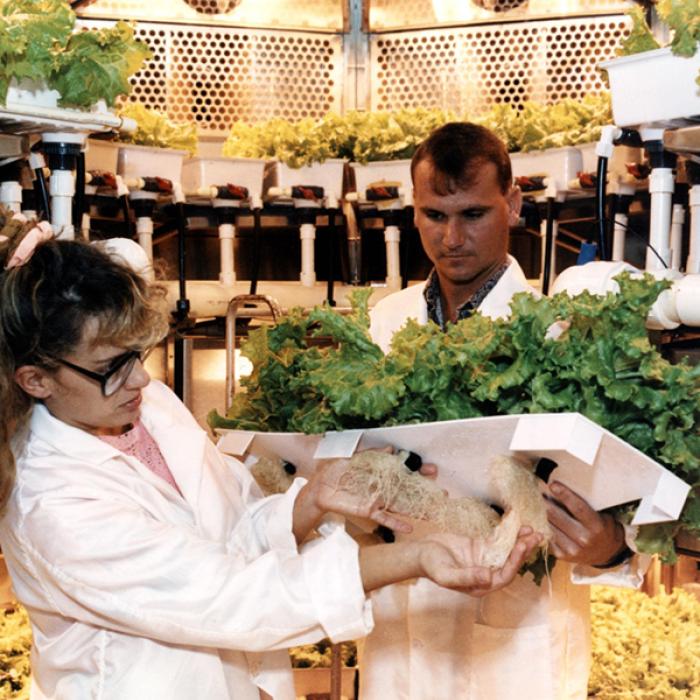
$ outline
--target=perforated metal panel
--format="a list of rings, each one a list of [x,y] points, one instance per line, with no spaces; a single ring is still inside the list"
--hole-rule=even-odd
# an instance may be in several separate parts
[[[599,63],[614,56],[621,39],[627,33],[628,19],[623,16],[612,16],[548,21],[490,24],[476,27],[405,32],[373,36],[370,49],[372,69],[372,110],[389,110],[419,106],[452,109],[460,114],[477,115],[496,102],[518,103],[528,100],[550,103],[569,97],[577,98],[606,88],[597,67]]]
[[[295,32],[275,32],[139,23],[136,34],[152,48],[154,58],[132,79],[133,89],[129,99],[158,110],[177,120],[195,120],[203,130],[227,131],[235,119],[254,122],[277,116],[293,121],[307,116],[320,117],[330,111],[340,111],[342,84],[342,41],[339,35]],[[87,26],[97,26],[95,21],[82,23]]]
[[[572,15],[621,12],[634,4],[629,0],[403,0],[399,3],[394,0],[368,0],[370,4],[369,18],[371,31],[397,30],[415,27],[433,27],[437,25],[531,20],[538,18],[547,19]]]
[[[228,25],[252,27],[310,29],[342,31],[344,24],[344,14],[345,0],[147,0],[97,0],[80,11],[81,16],[87,18],[117,18],[144,21],[185,22],[192,23],[216,23],[217,27]]]

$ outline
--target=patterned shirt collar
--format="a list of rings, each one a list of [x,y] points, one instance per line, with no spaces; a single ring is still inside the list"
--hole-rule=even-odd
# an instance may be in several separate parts
[[[496,269],[493,273],[475,293],[461,305],[457,308],[457,319],[459,320],[470,317],[496,285],[509,266],[510,262],[506,262]],[[427,304],[428,318],[445,330],[447,323],[445,318],[441,296],[438,276],[434,267],[430,273],[423,294]]]

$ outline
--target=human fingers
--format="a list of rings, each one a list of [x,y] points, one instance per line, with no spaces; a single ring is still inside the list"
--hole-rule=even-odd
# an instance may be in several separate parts
[[[370,518],[375,522],[397,532],[407,534],[413,531],[413,526],[409,523],[382,508],[377,508],[370,511]]]
[[[577,557],[580,551],[580,547],[575,540],[571,538],[568,534],[554,525],[550,521],[551,529],[551,537],[548,545],[550,553],[558,559],[565,561],[574,561]]]
[[[420,468],[419,472],[424,477],[433,479],[437,478],[438,472],[438,467],[434,464],[424,463]]]
[[[598,513],[592,508],[588,502],[572,490],[561,483],[556,481],[549,485],[548,489],[553,499],[562,505],[574,519],[586,526],[590,526],[594,524],[598,518]]]
[[[518,538],[505,563],[500,569],[496,569],[493,573],[491,591],[505,587],[513,580],[532,553],[541,542],[541,535],[532,532]]]

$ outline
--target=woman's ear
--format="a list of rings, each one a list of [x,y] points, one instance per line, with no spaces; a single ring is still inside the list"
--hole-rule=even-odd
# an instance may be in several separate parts
[[[15,381],[24,392],[33,398],[42,400],[48,398],[52,395],[52,381],[46,371],[39,367],[34,365],[23,365],[16,369],[14,376]]]

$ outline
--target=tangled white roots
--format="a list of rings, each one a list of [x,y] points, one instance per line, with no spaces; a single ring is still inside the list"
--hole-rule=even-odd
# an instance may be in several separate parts
[[[496,457],[490,466],[490,477],[498,496],[497,504],[504,512],[502,517],[488,504],[478,499],[468,497],[452,498],[433,481],[409,470],[404,463],[407,453],[390,454],[385,452],[363,451],[354,455],[338,486],[344,490],[357,495],[370,502],[380,498],[386,509],[413,519],[430,522],[439,530],[485,541],[482,565],[500,567],[505,563],[515,543],[520,527],[527,526],[543,536],[543,547],[550,540],[551,532],[547,518],[545,504],[538,485],[538,481],[527,465],[507,456]],[[284,470],[282,460],[262,458],[250,470],[265,494],[284,492],[293,480]]]
[[[407,453],[392,454],[372,451],[355,453],[350,462],[350,467],[341,480],[341,488],[371,500],[381,499],[387,510],[418,520],[428,521],[442,531],[485,540],[482,565],[500,567],[505,563],[515,543],[521,527],[528,526],[543,536],[543,547],[552,534],[547,519],[545,504],[535,476],[526,465],[506,456],[497,457],[490,466],[490,477],[498,496],[497,505],[505,511],[502,517],[488,504],[478,499],[469,497],[451,498],[434,482],[407,468],[404,463]]]
[[[287,473],[284,468],[284,462],[280,459],[274,458],[260,457],[250,470],[253,477],[258,484],[265,495],[277,494],[286,492],[293,482],[294,477]]]

